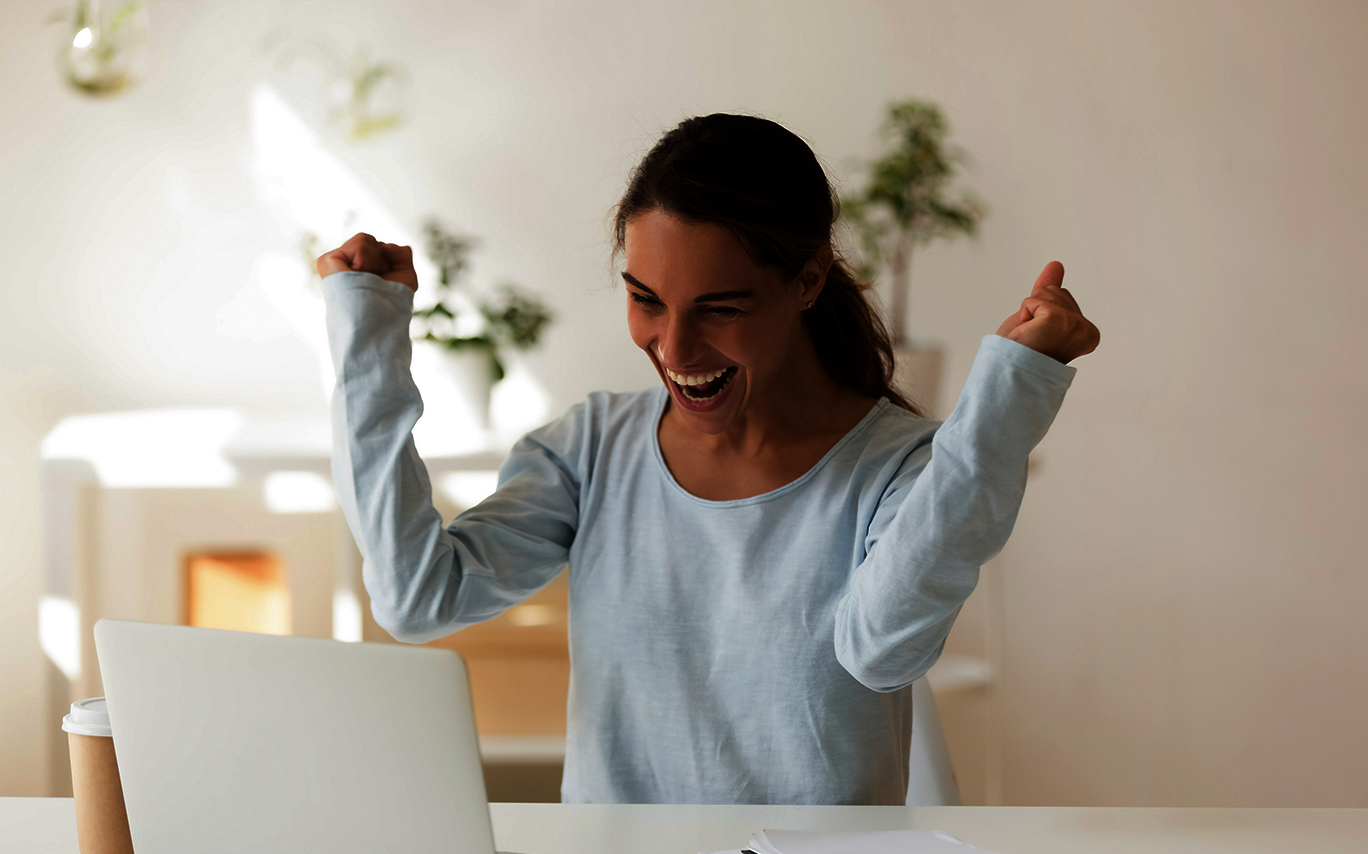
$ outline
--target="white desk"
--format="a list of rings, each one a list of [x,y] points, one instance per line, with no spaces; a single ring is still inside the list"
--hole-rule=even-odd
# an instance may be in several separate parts
[[[1287,854],[1294,851],[1321,854],[1361,854],[1368,849],[1368,809],[1194,809],[1014,807],[802,807],[495,804],[491,807],[497,844],[501,850],[531,854],[599,854],[616,851],[694,854],[744,846],[755,829],[772,828],[827,830],[942,829],[970,843],[1000,854],[1217,854]],[[71,800],[0,798],[0,851],[28,854],[76,854],[78,848]]]

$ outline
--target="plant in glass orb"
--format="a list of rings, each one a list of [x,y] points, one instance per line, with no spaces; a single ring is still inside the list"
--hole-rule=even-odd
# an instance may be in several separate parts
[[[453,353],[479,353],[487,358],[491,381],[497,382],[505,376],[506,369],[500,354],[501,349],[528,350],[536,345],[554,315],[539,299],[511,285],[504,285],[492,297],[472,295],[461,281],[475,242],[471,238],[449,233],[434,219],[424,224],[428,256],[438,270],[437,301],[431,306],[415,310],[412,334],[413,339],[431,342]]]
[[[70,28],[59,53],[59,62],[67,85],[86,95],[107,96],[123,90],[134,80],[141,67],[149,27],[144,0],[102,3],[98,0],[79,0],[70,11],[58,13],[53,19],[67,24]]]
[[[263,59],[271,89],[311,126],[339,132],[351,143],[366,142],[382,137],[403,125],[409,112],[411,74],[405,66],[393,61],[373,58],[368,47],[357,47],[347,60],[345,49],[332,40],[313,34],[278,27],[264,37],[258,50]]]
[[[906,321],[913,248],[936,239],[976,234],[978,224],[986,214],[986,206],[966,190],[953,199],[949,189],[966,154],[945,144],[948,128],[940,109],[934,104],[914,99],[891,104],[881,132],[890,149],[865,167],[869,179],[857,193],[841,199],[841,215],[857,237],[860,273],[867,280],[874,280],[883,269],[888,271],[890,283],[890,327],[896,345],[908,344]]]
[[[348,96],[345,108],[341,111],[350,139],[357,141],[369,139],[399,127],[403,120],[403,109],[401,105],[407,80],[407,71],[393,63],[371,60],[364,51],[358,51],[352,60],[346,73]]]

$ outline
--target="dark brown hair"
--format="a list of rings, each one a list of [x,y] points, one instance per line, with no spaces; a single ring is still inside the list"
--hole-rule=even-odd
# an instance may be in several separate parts
[[[614,215],[614,255],[625,250],[626,224],[634,216],[659,209],[688,222],[718,224],[733,233],[758,265],[776,270],[787,281],[793,280],[822,247],[832,244],[832,230],[839,213],[839,201],[813,151],[802,139],[773,121],[745,115],[714,114],[686,119],[659,140],[633,172]],[[838,384],[874,398],[887,397],[891,402],[920,416],[925,414],[893,386],[894,351],[885,323],[866,297],[867,284],[859,281],[838,253],[827,274],[825,285],[813,308],[802,314],[822,366]]]

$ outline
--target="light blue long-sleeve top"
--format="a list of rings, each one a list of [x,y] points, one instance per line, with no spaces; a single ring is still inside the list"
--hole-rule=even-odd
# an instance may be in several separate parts
[[[563,797],[566,802],[850,804],[903,804],[907,787],[911,717],[910,684],[933,664],[982,564],[1000,551],[1012,529],[1025,488],[1027,455],[1048,430],[1075,370],[1000,336],[986,336],[953,413],[943,424],[921,419],[883,399],[805,475],[779,489],[741,500],[705,501],[680,488],[663,461],[656,432],[669,395],[663,387],[632,394],[599,393],[517,442],[500,472],[497,492],[447,525],[432,505],[430,481],[410,435],[423,407],[409,370],[412,291],[367,273],[342,272],[324,279],[331,347],[338,377],[333,399],[334,477],[342,507],[363,555],[363,576],[376,621],[402,641],[424,642],[491,618],[536,592],[569,563],[571,681]]]

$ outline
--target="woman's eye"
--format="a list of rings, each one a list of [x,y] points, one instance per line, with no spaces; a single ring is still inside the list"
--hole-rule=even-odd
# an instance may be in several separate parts
[[[630,292],[630,297],[637,305],[645,307],[654,307],[659,305],[658,301],[642,294],[634,292]]]
[[[710,316],[720,318],[732,318],[741,314],[741,310],[737,308],[724,306],[710,306],[704,312]]]

